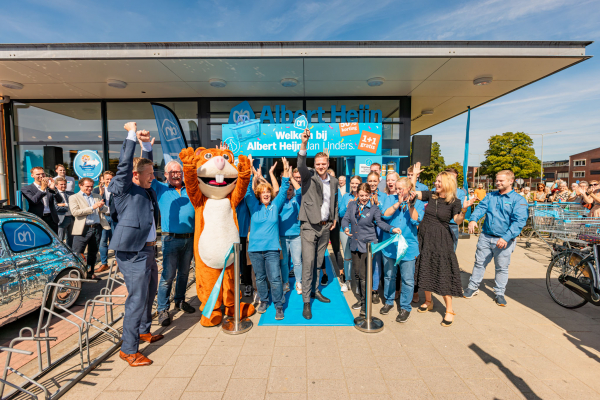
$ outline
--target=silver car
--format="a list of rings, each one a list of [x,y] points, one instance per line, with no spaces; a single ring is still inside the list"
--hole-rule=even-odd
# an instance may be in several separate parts
[[[86,268],[81,259],[71,251],[41,219],[27,212],[0,210],[0,327],[38,309],[45,302],[50,299],[43,299],[44,287],[49,282],[59,282],[73,271],[78,271],[80,277],[86,278]],[[66,307],[72,306],[79,296],[80,290],[65,290],[58,295],[59,302]],[[75,285],[82,285],[78,281]]]

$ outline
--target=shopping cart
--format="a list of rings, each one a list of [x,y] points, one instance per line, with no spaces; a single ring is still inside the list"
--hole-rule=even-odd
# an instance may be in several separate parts
[[[585,220],[589,210],[577,203],[568,203],[564,202],[556,203],[538,203],[536,202],[529,205],[529,219],[528,223],[531,227],[531,231],[526,241],[526,247],[531,247],[530,241],[536,234],[550,249],[554,249],[551,243],[558,239],[569,242],[581,243],[577,239],[580,225],[574,222],[574,228],[567,224],[565,225],[564,221],[576,221],[582,222]]]

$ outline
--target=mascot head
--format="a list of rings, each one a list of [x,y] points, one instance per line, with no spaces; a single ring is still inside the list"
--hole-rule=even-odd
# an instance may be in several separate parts
[[[233,165],[234,159],[233,153],[229,150],[221,149],[207,149],[200,147],[195,152],[200,158],[196,165],[197,171],[197,176],[201,192],[210,199],[222,199],[228,196],[234,190],[238,175],[238,169]]]

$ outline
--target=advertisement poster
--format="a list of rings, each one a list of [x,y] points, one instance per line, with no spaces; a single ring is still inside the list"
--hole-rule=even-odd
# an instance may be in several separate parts
[[[75,172],[80,179],[85,177],[97,180],[103,170],[103,164],[101,158],[96,151],[88,150],[84,150],[79,152],[75,157],[73,163],[73,168]]]
[[[295,128],[293,124],[261,124],[254,120],[250,120],[244,123],[222,125],[222,139],[229,147],[236,156],[240,154],[256,157],[295,157],[300,147],[302,130]],[[314,123],[309,126],[311,137],[308,143],[308,156],[312,157],[328,148],[331,157],[370,155],[381,155],[382,147],[382,123]]]

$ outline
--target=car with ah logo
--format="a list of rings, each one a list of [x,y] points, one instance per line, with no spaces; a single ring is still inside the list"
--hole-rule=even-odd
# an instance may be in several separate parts
[[[45,285],[50,282],[59,282],[66,277],[74,277],[71,271],[77,271],[80,277],[86,278],[86,268],[82,261],[67,245],[60,241],[58,237],[41,219],[34,215],[26,212],[10,210],[0,208],[0,327],[38,309],[45,301],[48,306],[49,299],[42,299]],[[65,307],[70,307],[75,303],[81,291],[63,289],[58,295],[58,302]],[[70,285],[80,287],[81,282],[69,282]]]

